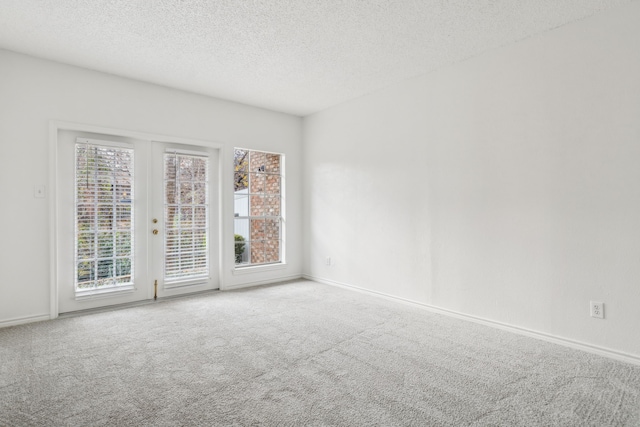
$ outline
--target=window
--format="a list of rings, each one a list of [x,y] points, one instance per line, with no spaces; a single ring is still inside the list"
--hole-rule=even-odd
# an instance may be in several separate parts
[[[133,223],[132,219],[133,181],[133,150],[117,146],[101,145],[79,138],[75,148],[75,292],[131,286],[133,274]]]
[[[234,220],[235,262],[236,266],[258,265],[282,262],[283,232],[283,211],[282,207],[283,167],[284,159],[283,155],[235,148],[234,159]]]
[[[165,282],[172,282],[209,276],[208,237],[209,226],[208,221],[208,177],[209,159],[204,156],[173,152],[164,154],[164,163],[165,167],[164,182],[165,195],[164,200],[165,225],[166,229],[165,238],[165,264],[164,268]]]

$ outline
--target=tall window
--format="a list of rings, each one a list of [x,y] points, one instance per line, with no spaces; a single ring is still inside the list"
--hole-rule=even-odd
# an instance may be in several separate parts
[[[235,149],[234,164],[234,204],[235,262],[236,266],[256,265],[274,263],[282,262],[283,232],[282,195],[283,177],[282,173],[284,160],[282,155],[243,149]]]
[[[167,282],[203,277],[209,275],[208,238],[209,225],[208,220],[208,158],[204,156],[198,156],[174,152],[165,154],[164,158],[165,170],[164,176],[165,200],[164,206],[166,231],[165,236],[165,258],[164,275]]]
[[[87,141],[76,145],[75,201],[76,205],[75,224],[75,287],[77,291],[112,288],[132,284],[133,272],[133,223],[132,219],[133,181],[133,150],[116,146],[92,144]]]

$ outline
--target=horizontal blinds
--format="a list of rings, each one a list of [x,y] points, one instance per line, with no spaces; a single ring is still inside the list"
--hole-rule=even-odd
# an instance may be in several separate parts
[[[76,162],[75,181],[75,283],[76,291],[130,285],[133,281],[133,150],[120,144],[106,145],[108,142],[79,139],[75,149]]]
[[[187,154],[183,152],[173,152],[164,154],[165,177],[164,182],[165,231],[164,235],[165,257],[164,273],[166,282],[183,281],[209,275],[209,229],[208,178],[209,160],[207,156]]]

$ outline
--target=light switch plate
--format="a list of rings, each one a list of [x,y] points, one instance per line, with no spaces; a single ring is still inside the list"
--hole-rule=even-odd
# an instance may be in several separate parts
[[[46,194],[45,193],[45,185],[35,185],[34,188],[34,197],[37,198],[45,198]]]

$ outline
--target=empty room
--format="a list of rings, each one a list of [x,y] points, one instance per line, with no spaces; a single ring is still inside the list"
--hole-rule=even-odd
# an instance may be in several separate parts
[[[0,426],[640,426],[640,0],[423,0],[249,0],[1,0],[0,11]]]

